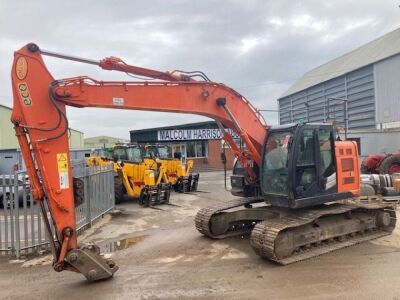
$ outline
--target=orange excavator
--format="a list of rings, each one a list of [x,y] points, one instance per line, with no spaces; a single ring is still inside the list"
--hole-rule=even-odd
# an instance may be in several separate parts
[[[229,144],[245,172],[232,178],[231,182],[247,191],[248,198],[241,198],[201,209],[195,217],[196,228],[205,235],[212,238],[222,238],[240,234],[250,234],[250,245],[262,257],[284,264],[290,263],[392,233],[396,219],[395,211],[391,206],[383,203],[366,203],[351,201],[359,194],[360,186],[356,143],[347,141],[335,142],[333,126],[326,124],[295,124],[273,127],[267,127],[258,110],[245,98],[228,86],[210,81],[203,72],[164,72],[132,66],[115,57],[110,57],[97,61],[60,54],[40,49],[36,44],[30,43],[15,52],[11,75],[14,100],[12,119],[29,177],[34,198],[40,204],[49,234],[56,238],[50,243],[54,259],[53,266],[56,271],[68,270],[82,273],[90,281],[111,278],[118,268],[115,263],[102,257],[99,248],[95,245],[78,246],[75,219],[74,195],[79,194],[72,176],[68,143],[68,120],[66,114],[66,106],[82,107],[98,107],[199,114],[214,119],[224,134],[223,138]],[[153,79],[133,82],[101,81],[84,76],[55,80],[47,69],[43,60],[44,55],[95,65],[107,70],[112,70]],[[230,128],[238,134],[246,146],[247,151],[241,151],[224,128]],[[52,220],[48,220],[44,201],[48,204]],[[49,223],[54,222],[55,233]]]

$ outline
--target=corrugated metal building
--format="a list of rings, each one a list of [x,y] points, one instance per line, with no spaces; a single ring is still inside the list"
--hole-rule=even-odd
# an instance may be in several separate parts
[[[387,34],[308,72],[296,82],[278,99],[280,124],[285,124],[298,121],[302,119],[312,122],[325,122],[333,119],[337,125],[344,126],[344,106],[342,101],[338,100],[328,100],[330,98],[348,99],[348,119],[349,137],[359,139],[361,147],[361,155],[399,150],[400,144],[400,28]],[[380,136],[387,133],[387,138]],[[380,142],[376,143],[379,135]]]

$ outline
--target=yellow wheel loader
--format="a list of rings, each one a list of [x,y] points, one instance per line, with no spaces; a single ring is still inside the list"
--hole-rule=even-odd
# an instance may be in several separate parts
[[[165,145],[155,144],[151,145],[145,145],[142,147],[143,151],[144,161],[145,163],[150,169],[157,170],[160,168],[164,168],[166,172],[166,176],[169,182],[172,186],[176,192],[182,193],[196,191],[198,186],[199,176],[198,172],[195,174],[190,172],[194,164],[193,160],[187,160],[185,165],[180,158],[172,158],[172,156],[169,147]]]
[[[138,198],[141,205],[146,206],[167,203],[169,202],[171,186],[166,175],[165,167],[161,166],[156,170],[149,168],[143,159],[141,150],[139,146],[135,144],[115,145],[110,153],[110,157],[100,157],[98,156],[86,158],[88,166],[98,165],[113,164],[115,174],[114,181],[114,185],[115,199],[116,203],[120,203],[125,194],[131,197]]]

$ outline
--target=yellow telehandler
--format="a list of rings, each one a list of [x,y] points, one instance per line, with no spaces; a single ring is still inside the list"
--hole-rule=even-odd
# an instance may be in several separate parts
[[[184,193],[189,192],[196,191],[198,186],[199,177],[199,173],[191,173],[193,166],[193,160],[187,160],[185,165],[180,158],[172,158],[171,152],[168,146],[160,144],[151,144],[142,146],[144,161],[149,168],[153,170],[165,169],[167,179],[176,192]]]
[[[170,198],[171,184],[168,180],[165,167],[161,166],[156,169],[151,169],[145,162],[142,156],[142,152],[140,148],[137,144],[118,144],[113,147],[107,157],[99,156],[88,157],[86,160],[88,166],[112,164],[115,172],[114,183],[115,201],[119,204],[125,195],[139,199],[139,203],[143,206],[147,206],[159,204],[168,203]]]

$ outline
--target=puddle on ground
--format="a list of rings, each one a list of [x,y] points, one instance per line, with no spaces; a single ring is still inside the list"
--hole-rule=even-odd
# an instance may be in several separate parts
[[[140,236],[131,237],[108,243],[106,244],[104,253],[109,253],[126,249],[137,244],[141,242],[146,238],[149,236],[147,235],[144,235]]]

